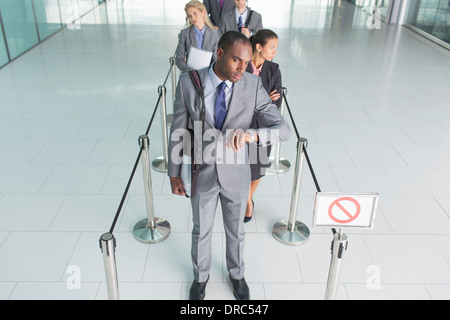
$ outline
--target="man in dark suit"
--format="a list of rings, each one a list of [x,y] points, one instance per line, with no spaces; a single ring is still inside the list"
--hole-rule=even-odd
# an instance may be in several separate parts
[[[205,107],[205,116],[204,131],[199,145],[201,162],[199,165],[196,192],[191,198],[193,217],[192,246],[191,252],[194,274],[194,279],[190,291],[190,300],[200,300],[204,298],[206,285],[209,279],[212,256],[212,238],[215,212],[220,198],[226,238],[226,262],[235,297],[240,300],[249,300],[249,289],[244,277],[245,265],[243,259],[245,232],[243,223],[250,183],[250,172],[248,144],[256,144],[261,147],[289,139],[291,129],[277,108],[272,102],[262,84],[260,78],[245,71],[252,57],[252,48],[250,42],[242,33],[231,31],[224,34],[218,42],[217,60],[212,66],[197,71],[204,87]],[[182,164],[180,160],[184,154],[183,139],[176,139],[190,128],[194,128],[201,118],[202,102],[188,73],[182,73],[177,87],[169,147],[168,172],[173,193],[184,197],[185,191],[180,177]],[[254,113],[258,115],[262,125],[257,130],[249,129]]]
[[[234,9],[235,5],[233,0],[203,0],[203,3],[205,6],[209,15],[211,22],[216,26],[218,26],[222,13],[224,13],[230,11]]]

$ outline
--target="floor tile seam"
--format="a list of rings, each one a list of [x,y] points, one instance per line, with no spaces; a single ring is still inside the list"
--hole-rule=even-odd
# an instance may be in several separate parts
[[[450,256],[446,255],[444,251],[442,250],[440,245],[436,242],[436,237],[435,239],[434,235],[430,235],[430,239],[431,241],[444,259],[446,260],[450,267]],[[449,234],[446,234],[447,236],[450,235],[450,231]],[[437,236],[439,236],[438,234]]]

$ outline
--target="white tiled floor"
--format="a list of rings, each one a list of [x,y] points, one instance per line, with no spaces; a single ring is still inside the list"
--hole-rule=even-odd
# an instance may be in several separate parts
[[[448,52],[404,28],[381,24],[381,29],[367,30],[365,13],[345,1],[283,1],[274,9],[271,1],[258,0],[249,4],[262,14],[265,27],[274,29],[279,35],[279,52],[275,60],[280,64],[289,102],[301,135],[309,140],[308,152],[323,191],[362,192],[380,192],[380,199],[374,231],[348,230],[349,246],[344,259],[338,294],[338,299],[450,299],[450,56]],[[168,58],[175,50],[178,32],[184,24],[183,0],[152,2],[152,8],[143,0],[110,1],[0,70],[0,299],[107,299],[103,262],[98,243],[100,235],[109,230],[138,152],[137,137],[145,131],[157,99],[157,87],[162,84],[169,67]],[[304,245],[296,247],[282,245],[271,236],[274,221],[289,218],[293,172],[265,176],[255,196],[255,217],[246,227],[246,276],[254,299],[323,299],[330,259],[331,230],[311,227],[315,186],[306,166],[302,180],[298,218],[311,228],[311,236]],[[191,209],[188,200],[171,195],[168,180],[164,174],[152,171],[156,215],[168,219],[173,230],[168,240],[149,246],[136,241],[131,233],[134,224],[146,216],[141,171],[139,167],[115,230],[118,245],[116,253],[121,299],[186,299],[192,279],[190,252]],[[206,299],[233,299],[226,269],[222,218],[217,214],[213,240],[213,264]],[[152,158],[162,155],[159,113],[150,131]],[[281,146],[282,155],[293,164],[295,160],[295,137]],[[73,288],[77,275],[81,282],[79,288]]]

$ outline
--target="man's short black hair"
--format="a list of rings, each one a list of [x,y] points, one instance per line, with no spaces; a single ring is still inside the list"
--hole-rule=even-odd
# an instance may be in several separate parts
[[[218,47],[223,49],[225,51],[231,47],[235,42],[240,42],[244,44],[247,44],[251,46],[251,43],[249,39],[243,34],[239,32],[235,31],[228,31],[223,34],[220,39],[218,43]]]

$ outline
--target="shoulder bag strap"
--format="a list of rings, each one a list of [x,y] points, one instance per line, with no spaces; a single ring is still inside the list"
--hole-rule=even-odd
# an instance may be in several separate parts
[[[245,24],[246,28],[248,28],[249,23],[250,23],[253,12],[254,11],[249,8],[249,12],[247,16],[247,18]]]
[[[205,104],[204,89],[202,85],[200,77],[197,70],[190,70],[189,73],[193,82],[198,95],[200,96],[202,102],[202,106],[200,114],[200,118],[202,122],[202,136],[205,131],[205,119],[206,109]],[[195,153],[193,148],[192,159],[192,172],[194,176],[194,178],[197,172],[197,166],[195,162],[194,157]],[[193,146],[192,146],[194,149],[195,143],[194,144],[195,137],[193,131],[192,134],[192,138]],[[194,188],[196,184],[192,184]]]
[[[204,131],[205,114],[206,114],[205,106],[204,89],[203,87],[197,70],[190,70],[189,73],[194,84],[197,92],[201,98],[202,102],[202,107],[200,117],[201,118],[203,131]]]

